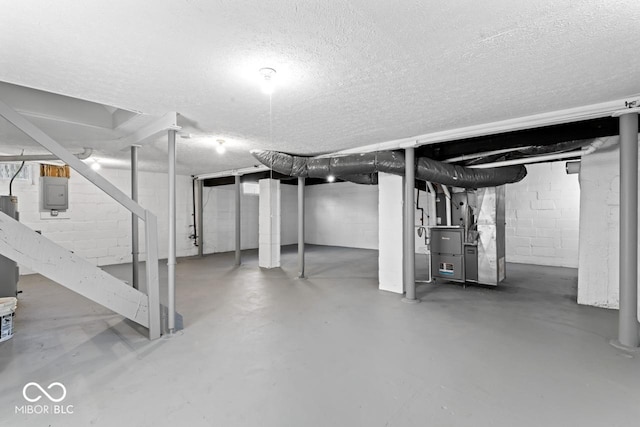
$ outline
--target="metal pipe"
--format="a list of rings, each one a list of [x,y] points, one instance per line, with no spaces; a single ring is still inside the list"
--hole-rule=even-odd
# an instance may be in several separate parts
[[[403,256],[404,262],[404,277],[405,300],[408,302],[416,302],[415,289],[415,212],[413,201],[414,199],[415,179],[415,148],[405,148],[405,169],[404,192],[404,240],[404,252]]]
[[[528,147],[511,147],[513,148],[508,148],[477,153],[462,155],[444,160],[442,161],[445,163],[451,163],[459,161],[470,160],[492,155],[508,153],[514,151],[521,150]]]
[[[198,255],[202,258],[204,255],[204,230],[203,226],[204,220],[203,221],[204,207],[203,203],[204,201],[204,180],[198,180],[198,200],[197,219],[198,229],[199,231],[197,236],[198,250]]]
[[[299,273],[298,278],[305,278],[305,201],[304,197],[305,189],[305,177],[298,177],[298,259]]]
[[[211,173],[196,175],[196,179],[201,180],[215,178],[228,177],[238,175],[242,176],[242,175],[260,172],[269,171],[270,167],[259,165],[249,167],[236,169],[227,170],[213,173]]]
[[[240,175],[236,175],[235,178],[235,265],[241,265],[241,179]]]
[[[452,205],[451,194],[447,186],[443,185],[442,186],[445,197],[446,223],[447,227],[452,225]]]
[[[176,136],[176,130],[168,130],[168,163],[169,185],[169,234],[168,239],[169,243],[168,254],[168,327],[170,334],[175,332],[175,276],[176,254],[176,144],[175,140]]]
[[[196,192],[197,194],[196,185],[196,177],[192,176],[192,208],[193,230],[193,235],[189,237],[194,239],[194,246],[198,248],[198,235],[197,212],[197,199]]]
[[[565,167],[566,173],[569,174],[577,174],[580,172],[581,166],[581,161],[568,161],[570,162],[566,162]]]
[[[57,161],[61,160],[56,156],[51,154],[37,154],[35,155],[6,155],[0,156],[0,162],[28,161]],[[92,149],[88,148],[84,148],[84,152],[73,155],[80,160],[84,160],[90,157],[93,151]]]
[[[620,271],[619,282],[619,326],[618,343],[625,347],[637,348],[640,343],[637,306],[638,284],[637,280],[638,222],[638,113],[620,115],[620,220],[619,267]]]
[[[497,162],[494,162],[467,166],[468,168],[481,169],[527,164],[537,162],[559,160],[576,157],[581,157],[592,153],[602,146],[606,140],[602,138],[597,138],[593,143],[582,149],[569,152],[559,153],[515,159]]]
[[[132,226],[132,287],[139,290],[139,219],[135,214],[131,214]],[[131,197],[133,201],[138,202],[138,145],[131,145]]]

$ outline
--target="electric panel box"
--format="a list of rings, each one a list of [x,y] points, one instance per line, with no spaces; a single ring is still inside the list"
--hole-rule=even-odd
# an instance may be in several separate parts
[[[41,183],[41,211],[48,211],[55,210],[58,211],[66,211],[68,208],[68,178],[64,177],[41,177],[40,181]]]

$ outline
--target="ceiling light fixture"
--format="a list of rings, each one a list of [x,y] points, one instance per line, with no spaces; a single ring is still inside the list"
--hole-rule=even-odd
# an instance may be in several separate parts
[[[327,182],[332,183],[335,181],[335,176],[331,175],[330,174],[327,178]]]
[[[98,160],[94,159],[93,162],[90,167],[91,167],[92,170],[97,171],[101,169],[101,166]]]
[[[218,154],[224,154],[226,151],[226,149],[223,144],[225,143],[225,140],[221,139],[219,139],[215,142],[217,142],[216,150]]]
[[[263,93],[266,95],[272,95],[274,91],[274,81],[276,73],[275,69],[267,67],[259,69],[259,71],[262,77],[262,84],[261,88]]]

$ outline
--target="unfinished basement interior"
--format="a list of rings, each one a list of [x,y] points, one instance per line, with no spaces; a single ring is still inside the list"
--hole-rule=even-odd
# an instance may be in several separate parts
[[[6,4],[0,17],[0,320],[0,426],[6,426],[480,426],[630,426],[640,422],[640,297],[638,291],[638,153],[640,112],[639,47],[640,2],[634,1],[468,1],[437,4],[415,1],[266,2],[214,1],[50,2],[31,0]]]

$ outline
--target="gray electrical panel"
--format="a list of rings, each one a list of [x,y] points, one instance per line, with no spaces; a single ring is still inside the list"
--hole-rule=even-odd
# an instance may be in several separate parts
[[[13,261],[0,255],[0,298],[5,297],[16,297],[17,293],[17,285],[19,277],[19,272],[17,264]],[[14,196],[0,196],[0,211],[18,221],[19,217],[17,206],[17,198]]]
[[[68,208],[68,178],[64,177],[41,177],[41,211],[49,211],[53,210],[58,211],[66,211]]]

